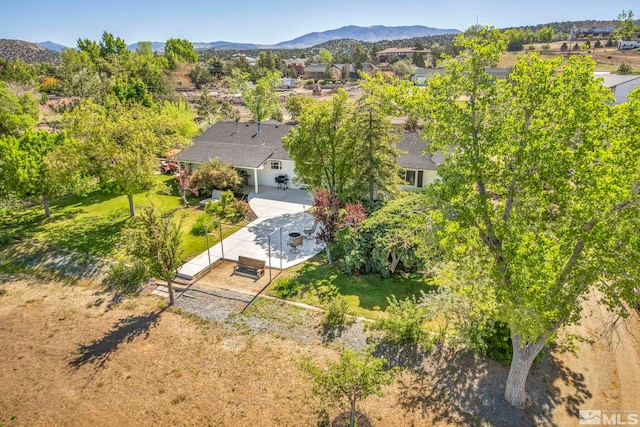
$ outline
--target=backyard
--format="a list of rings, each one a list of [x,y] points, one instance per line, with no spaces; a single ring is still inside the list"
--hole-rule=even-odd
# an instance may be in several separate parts
[[[131,219],[128,212],[128,202],[126,196],[97,192],[93,192],[86,196],[70,196],[55,201],[51,206],[52,216],[45,221],[42,208],[39,204],[18,212],[5,212],[0,219],[0,232],[16,238],[38,242],[80,253],[109,258],[118,258],[124,255],[119,245],[123,232],[129,226]],[[137,211],[151,203],[165,211],[178,209],[177,217],[182,221],[183,240],[182,247],[184,256],[188,259],[206,250],[205,236],[192,234],[191,230],[198,217],[204,213],[197,203],[199,199],[192,195],[188,197],[191,207],[185,209],[175,184],[175,177],[168,175],[155,175],[154,180],[155,186],[148,191],[134,195],[134,202]],[[233,234],[237,227],[223,227],[223,237]],[[210,239],[210,245],[216,244],[219,240],[218,233],[212,233]]]

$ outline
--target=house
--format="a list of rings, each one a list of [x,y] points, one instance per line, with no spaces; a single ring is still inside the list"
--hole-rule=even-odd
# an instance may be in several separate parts
[[[302,76],[304,73],[304,69],[305,69],[303,60],[298,58],[295,58],[291,59],[285,60],[285,67],[295,69],[296,73],[298,77]]]
[[[640,75],[618,75],[613,74],[609,75],[596,75],[603,80],[603,85],[611,90],[615,97],[615,104],[619,104],[627,101],[628,94],[635,88],[640,86]]]
[[[282,138],[287,135],[292,126],[271,120],[260,123],[217,122],[194,140],[193,144],[176,155],[176,159],[183,167],[187,167],[192,171],[197,169],[198,165],[216,158],[235,167],[244,179],[244,185],[253,185],[257,194],[259,185],[270,186],[277,186],[276,177],[280,175],[286,175],[289,179],[289,188],[300,188],[290,180],[294,177],[294,164],[282,146]]]
[[[433,154],[425,151],[428,145],[420,136],[417,132],[406,132],[397,144],[397,148],[404,153],[398,159],[398,165],[401,169],[400,176],[403,181],[402,188],[408,190],[420,188],[434,182],[437,178],[437,167],[444,162],[444,157],[439,151]]]
[[[325,78],[325,74],[327,70],[327,64],[321,63],[317,63],[315,64],[309,64],[304,67],[303,78],[308,79],[321,80]]]
[[[254,186],[254,190],[257,194],[260,186],[269,186],[278,187],[277,176],[286,175],[288,179],[288,188],[302,188],[303,185],[294,182],[294,163],[282,145],[282,138],[287,135],[292,126],[271,120],[260,123],[217,122],[194,140],[193,144],[176,155],[175,159],[184,167],[194,170],[201,164],[216,158],[233,166],[244,179],[244,184]],[[427,145],[416,132],[404,134],[396,146],[402,153],[398,160],[398,165],[402,170],[403,188],[408,190],[422,187],[433,182],[437,177],[437,168],[444,160],[443,155],[423,152]]]

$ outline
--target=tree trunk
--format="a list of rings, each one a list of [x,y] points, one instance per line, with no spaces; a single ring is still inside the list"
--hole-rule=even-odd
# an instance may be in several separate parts
[[[170,306],[174,305],[175,300],[174,299],[174,294],[172,284],[172,280],[170,279],[167,280],[167,285],[169,296],[169,304]]]
[[[356,407],[356,399],[351,399],[351,405],[350,422],[349,426],[351,427],[355,427]]]
[[[42,198],[43,203],[44,207],[45,214],[45,218],[50,218],[50,212],[49,199],[48,195],[43,195]]]
[[[133,198],[132,194],[127,196],[129,204],[130,216],[131,217],[135,216],[134,206],[133,202]]]
[[[325,245],[327,256],[328,264],[331,265],[332,265],[332,258],[330,250],[330,245],[331,244],[327,243]]]
[[[512,334],[511,339],[512,339],[513,355],[506,384],[504,397],[507,402],[518,409],[524,409],[529,403],[528,396],[525,389],[526,381],[528,377],[529,371],[535,358],[542,349],[547,339],[547,335],[542,336],[535,343],[531,343],[524,346],[521,345],[521,336]]]

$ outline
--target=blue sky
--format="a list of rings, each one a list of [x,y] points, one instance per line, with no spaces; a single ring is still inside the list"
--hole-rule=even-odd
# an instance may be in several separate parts
[[[465,29],[476,22],[501,28],[559,21],[615,19],[622,10],[632,9],[638,4],[628,1],[595,1],[539,0],[535,1],[507,0],[405,0],[397,3],[387,0],[322,0],[318,1],[264,0],[195,1],[141,0],[0,0],[0,38],[18,39],[36,42],[50,40],[70,47],[75,46],[78,38],[100,39],[105,30],[123,38],[129,44],[143,40],[152,41],[165,41],[170,38],[184,38],[194,42],[224,41],[269,44],[290,40],[310,32],[318,32],[350,25],[366,26],[375,25],[397,26],[406,25],[421,25],[439,28]]]

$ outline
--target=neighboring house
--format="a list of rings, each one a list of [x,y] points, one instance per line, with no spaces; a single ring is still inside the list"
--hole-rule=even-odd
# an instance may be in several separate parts
[[[290,180],[294,177],[294,163],[282,147],[282,138],[287,135],[292,126],[271,120],[260,123],[217,122],[194,140],[193,144],[176,155],[176,160],[180,162],[183,167],[187,167],[192,171],[196,169],[198,165],[217,158],[237,169],[243,177],[245,185],[253,185],[257,194],[259,185],[270,186],[277,186],[275,179],[278,175],[288,175],[290,188],[300,188]]]
[[[314,64],[309,64],[305,66],[303,75],[305,79],[311,79],[322,80],[325,78],[325,74],[327,70],[327,64],[319,63]]]
[[[615,104],[619,104],[627,101],[628,94],[635,88],[640,86],[640,75],[597,75],[595,76],[603,79],[603,85],[611,90],[615,97]]]
[[[397,144],[397,148],[405,153],[398,158],[398,165],[401,169],[400,176],[403,181],[402,188],[408,190],[420,188],[434,182],[437,178],[437,167],[443,163],[444,159],[443,155],[439,151],[434,154],[425,151],[428,144],[415,132],[406,132]]]
[[[290,59],[285,61],[285,65],[287,68],[291,68],[295,69],[298,77],[302,76],[304,73],[305,68],[304,66],[304,62],[302,59],[294,58],[295,59]]]

